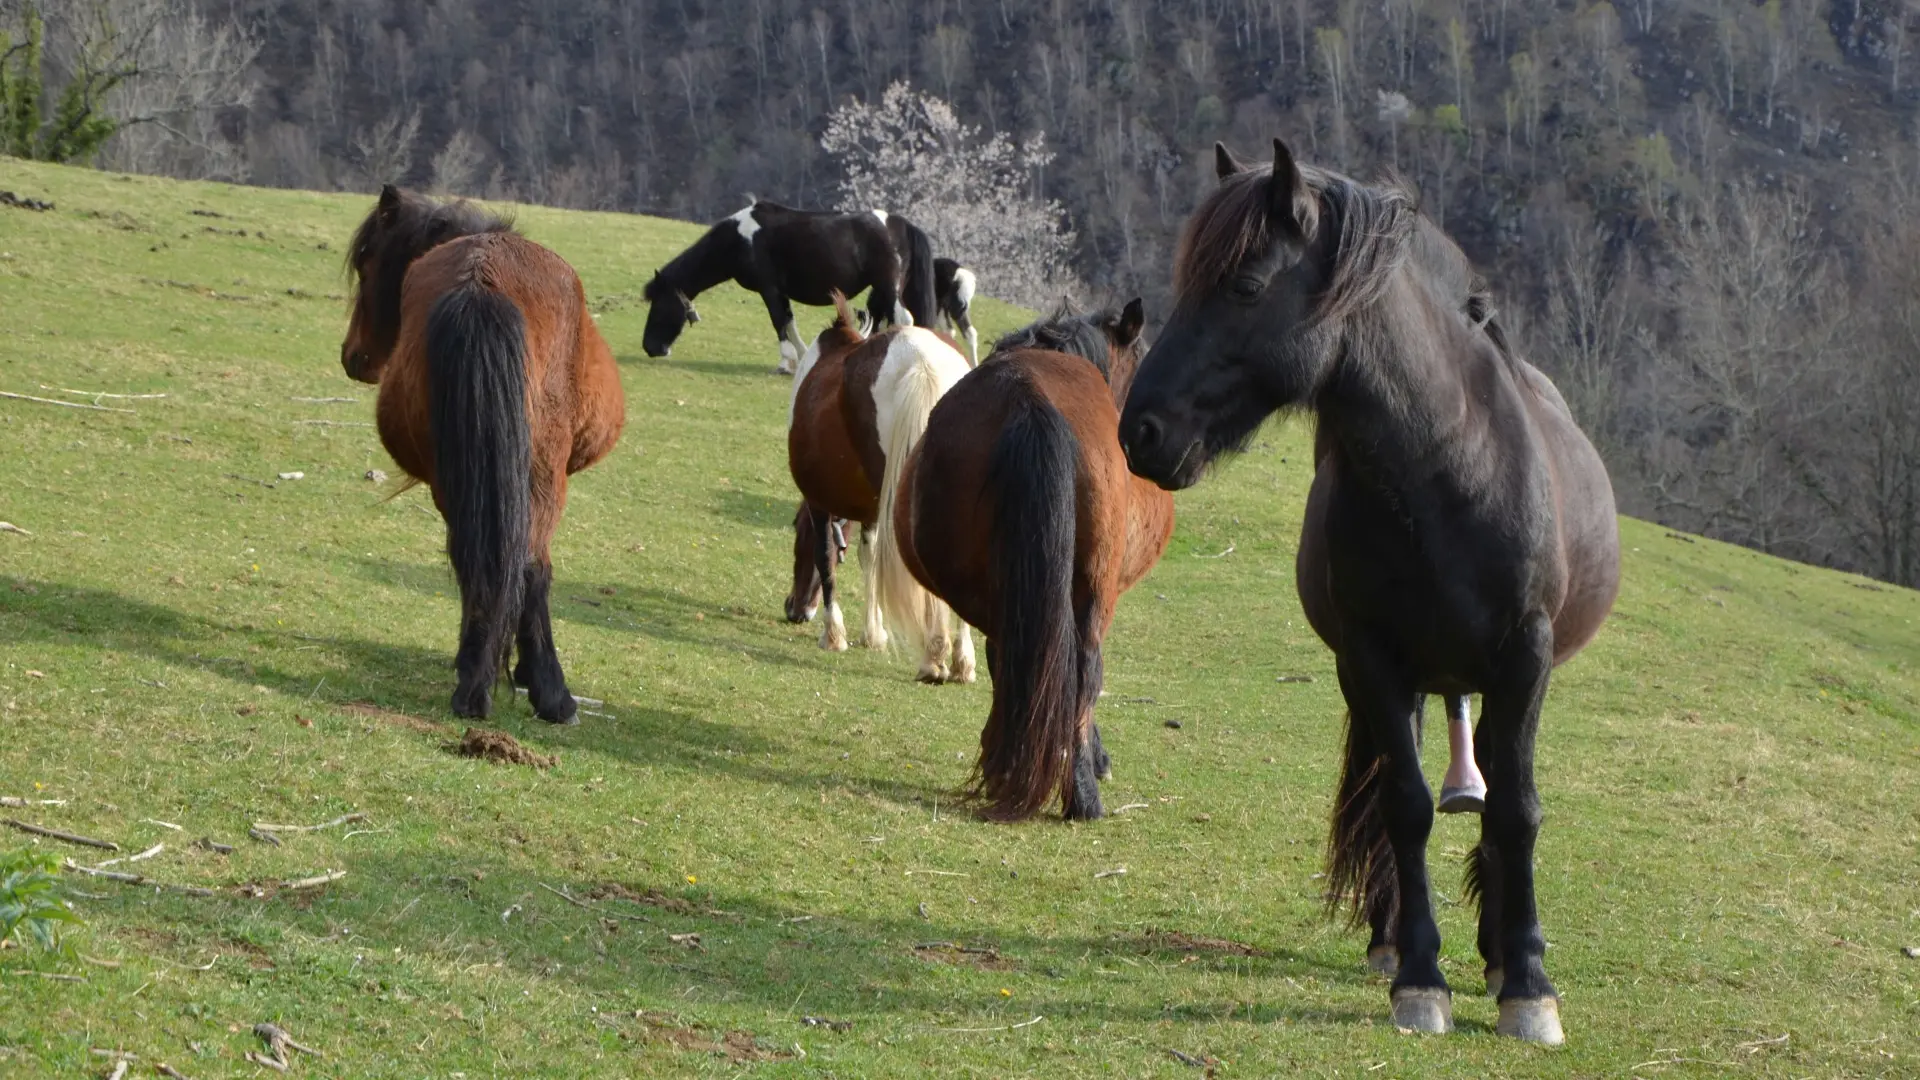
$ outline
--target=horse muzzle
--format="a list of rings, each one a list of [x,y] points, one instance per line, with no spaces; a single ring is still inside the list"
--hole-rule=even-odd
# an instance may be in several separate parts
[[[1124,418],[1121,434],[1122,448],[1131,471],[1169,491],[1181,490],[1196,483],[1204,471],[1207,456],[1202,436],[1177,431],[1163,418],[1151,411]]]

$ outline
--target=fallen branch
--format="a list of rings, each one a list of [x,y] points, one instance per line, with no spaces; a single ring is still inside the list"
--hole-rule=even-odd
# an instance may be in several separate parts
[[[356,403],[361,399],[350,397],[292,397],[288,400],[299,403],[320,404],[343,403]]]
[[[113,1071],[108,1078],[108,1080],[122,1080],[130,1067],[130,1061],[125,1058],[121,1058],[117,1062]]]
[[[324,830],[342,825],[366,820],[367,816],[364,812],[354,812],[317,825],[282,825],[256,822],[251,826],[252,830],[267,834],[288,833],[300,833]]]
[[[203,837],[194,844],[202,849],[225,855],[230,855],[236,850],[233,846],[217,842],[208,837]]]
[[[211,897],[216,895],[214,890],[202,887],[181,885],[158,881],[141,875],[81,866],[68,859],[62,865],[63,870],[102,878],[136,886],[153,887],[199,897]]]
[[[29,537],[34,534],[9,522],[0,521],[0,532],[7,532]]]
[[[1124,813],[1131,810],[1143,808],[1150,808],[1150,804],[1144,803],[1130,803],[1117,808],[1112,813],[1117,814]]]
[[[1235,544],[1230,542],[1226,549],[1215,555],[1194,554],[1192,557],[1210,559],[1220,559],[1232,554],[1236,549]]]
[[[85,976],[20,969],[8,969],[0,968],[0,974],[11,975],[33,976],[53,981],[72,982],[84,982],[88,981]]]
[[[70,843],[113,851],[120,851],[120,845],[110,841],[106,841],[18,821],[17,819],[7,818],[4,823],[18,830]]]
[[[174,1080],[190,1080],[190,1079],[170,1066],[169,1064],[162,1062],[155,1065],[157,1072]]]
[[[0,796],[0,806],[11,807],[50,806],[65,806],[69,800],[61,799],[42,799],[38,800],[12,796]]]
[[[136,411],[132,409],[109,407],[84,403],[68,402],[12,392],[0,391],[0,398],[13,399],[68,408],[128,414],[132,414]]]
[[[289,1066],[286,1062],[269,1057],[264,1054],[249,1051],[243,1054],[243,1058],[248,1061],[281,1072],[286,1072]]]
[[[125,394],[53,387],[40,383],[38,388],[47,391],[97,399],[105,398],[131,400],[158,399],[169,397],[168,393]]]
[[[142,823],[150,824],[168,829],[174,831],[184,831],[183,827],[177,824],[155,819],[141,819]]]
[[[966,873],[927,869],[905,870],[905,876],[912,876],[918,874],[941,876],[958,877],[964,878],[970,876]]]
[[[1095,879],[1101,879],[1118,876],[1124,876],[1129,872],[1125,866],[1121,866],[1113,869],[1098,872],[1093,875]]]
[[[107,860],[94,865],[96,869],[118,864],[141,861],[152,857],[164,850],[164,843],[158,843],[152,847],[137,854],[116,859]]]
[[[1168,1053],[1177,1061],[1194,1068],[1208,1068],[1209,1062],[1205,1057],[1191,1055],[1174,1048],[1168,1048]]]
[[[1044,1016],[1036,1015],[1035,1017],[1027,1021],[1011,1025],[981,1028],[947,1028],[933,1027],[932,1030],[948,1033],[986,1033],[1022,1029],[1039,1023],[1044,1020]]]
[[[257,828],[250,828],[248,834],[252,838],[258,841],[266,843],[272,846],[281,846],[281,840],[271,833],[262,831]]]
[[[347,874],[346,869],[329,871],[317,876],[284,883],[282,888],[286,890],[300,890],[322,886],[344,878]]]
[[[302,419],[293,422],[298,425],[337,427],[355,427],[370,428],[376,426],[371,422],[349,422],[318,419]]]
[[[293,1040],[287,1031],[270,1022],[263,1022],[253,1027],[253,1033],[264,1041],[273,1054],[284,1062],[288,1059],[288,1050],[316,1057],[324,1056],[319,1050],[305,1046]]]

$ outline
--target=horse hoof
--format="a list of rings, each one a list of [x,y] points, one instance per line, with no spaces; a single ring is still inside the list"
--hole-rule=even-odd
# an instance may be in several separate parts
[[[1102,765],[1097,773],[1097,779],[1103,782],[1110,781],[1113,775],[1113,771],[1110,762]]]
[[[490,695],[484,688],[476,691],[464,693],[457,690],[451,698],[450,708],[454,715],[468,719],[487,719],[490,713]]]
[[[551,708],[535,707],[535,713],[540,719],[550,724],[563,726],[579,724],[579,708],[576,700],[569,693],[560,704]]]
[[[1498,1034],[1549,1046],[1562,1045],[1566,1039],[1559,1019],[1557,998],[1548,997],[1533,999],[1508,999],[1500,1002],[1496,1029]]]
[[[949,683],[962,684],[970,684],[974,682],[976,677],[975,669],[970,665],[957,666],[952,669],[947,680]]]
[[[1485,973],[1486,991],[1488,996],[1497,999],[1503,985],[1504,977],[1503,969],[1499,967],[1488,967]]]
[[[1449,814],[1479,814],[1484,812],[1486,791],[1482,784],[1469,787],[1444,787],[1436,808],[1438,813]]]
[[[947,681],[948,673],[944,666],[936,665],[923,665],[917,675],[917,682],[928,685],[938,685]]]
[[[1369,969],[1390,979],[1398,974],[1398,950],[1392,945],[1381,945],[1369,949],[1366,962]]]
[[[880,632],[869,632],[863,635],[861,641],[862,647],[871,650],[885,651],[889,644],[889,635],[882,631]]]
[[[1392,1019],[1397,1028],[1403,1031],[1434,1034],[1443,1034],[1452,1031],[1451,992],[1442,988],[1420,987],[1407,987],[1392,992]]]

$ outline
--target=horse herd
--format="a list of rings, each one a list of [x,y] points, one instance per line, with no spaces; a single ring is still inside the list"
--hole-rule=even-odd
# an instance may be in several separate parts
[[[1155,565],[1173,530],[1172,498],[1281,410],[1315,414],[1315,466],[1295,568],[1307,621],[1334,653],[1349,720],[1329,846],[1329,905],[1371,925],[1368,964],[1391,977],[1391,1018],[1405,1030],[1451,1031],[1451,990],[1440,970],[1425,851],[1436,807],[1419,765],[1424,698],[1446,697],[1453,758],[1440,809],[1481,811],[1481,838],[1468,857],[1468,891],[1479,903],[1478,945],[1502,1034],[1554,1045],[1564,1040],[1535,902],[1532,861],[1541,818],[1532,755],[1550,673],[1597,634],[1618,589],[1618,537],[1607,472],[1548,379],[1515,355],[1467,258],[1400,190],[1297,163],[1278,139],[1271,166],[1248,167],[1216,145],[1217,188],[1192,215],[1174,262],[1175,309],[1148,350],[1140,301],[1088,316],[1063,312],[1002,339],[982,362],[967,310],[976,283],[899,215],[807,213],[760,201],[717,224],[647,284],[646,352],[663,356],[696,315],[694,297],[730,278],[764,298],[793,381],[788,460],[800,494],[788,619],[823,617],[822,647],[849,645],[834,585],[848,526],[858,526],[867,590],[864,645],[905,637],[918,652],[920,680],[970,682],[976,666],[969,626],[982,630],[993,691],[973,791],[995,819],[1031,818],[1058,797],[1067,818],[1097,818],[1108,762],[1093,716],[1116,599]],[[349,377],[379,384],[376,427],[398,465],[433,491],[463,603],[452,711],[483,718],[504,664],[544,721],[577,719],[550,633],[550,545],[571,476],[611,451],[626,418],[618,371],[569,265],[483,210],[388,188],[353,238],[349,258],[357,289],[341,359]],[[810,343],[795,331],[791,301],[834,307],[834,321]],[[942,316],[968,338],[968,350],[931,326]],[[867,290],[864,319],[844,298]],[[1467,704],[1483,697],[1477,730]]]

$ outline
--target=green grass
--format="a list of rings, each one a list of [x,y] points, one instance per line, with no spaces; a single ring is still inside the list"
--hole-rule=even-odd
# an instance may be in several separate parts
[[[2,161],[0,187],[58,202],[46,215],[0,208],[0,389],[58,398],[44,386],[168,396],[106,403],[133,415],[0,400],[0,517],[33,534],[0,533],[0,793],[71,801],[6,813],[164,853],[136,867],[166,881],[226,887],[347,871],[325,889],[195,898],[81,880],[79,958],[0,952],[0,967],[85,976],[84,983],[0,974],[0,1074],[29,1077],[105,1074],[94,1047],[122,1048],[195,1077],[253,1077],[251,1025],[272,1019],[328,1055],[295,1068],[317,1076],[925,1075],[1194,1076],[1168,1050],[1219,1058],[1223,1076],[1887,1076],[1919,1074],[1920,963],[1900,951],[1920,942],[1920,596],[1625,521],[1625,588],[1611,624],[1555,681],[1540,748],[1539,895],[1570,1042],[1556,1053],[1495,1038],[1457,873],[1476,821],[1441,819],[1431,848],[1459,1034],[1415,1039],[1391,1029],[1384,982],[1362,970],[1363,939],[1321,919],[1318,872],[1342,717],[1329,654],[1307,631],[1292,589],[1292,556],[1307,476],[1303,426],[1287,423],[1178,502],[1180,525],[1162,565],[1121,604],[1108,655],[1103,728],[1117,767],[1105,803],[1133,809],[1092,826],[981,824],[955,804],[989,700],[988,686],[922,688],[905,655],[821,654],[809,628],[781,622],[794,496],[783,460],[786,393],[760,303],[737,288],[715,291],[670,361],[642,358],[643,280],[696,229],[644,218],[522,209],[522,227],[578,267],[627,382],[629,428],[611,458],[577,478],[554,552],[556,637],[572,683],[612,715],[556,731],[507,704],[498,724],[561,763],[545,772],[448,755],[456,602],[429,498],[364,479],[386,454],[366,424],[373,394],[341,375],[342,247],[368,200],[115,176]],[[608,919],[560,899],[611,881],[672,902],[603,906],[648,920]],[[353,810],[368,821],[266,845],[247,838],[250,821],[319,822]],[[1021,313],[982,301],[986,337],[1015,325]],[[1248,946],[1183,950],[1175,932]],[[189,847],[201,835],[237,846],[230,856]],[[849,1031],[802,1026],[805,1015],[852,1022]],[[914,950],[939,940],[994,952]]]

